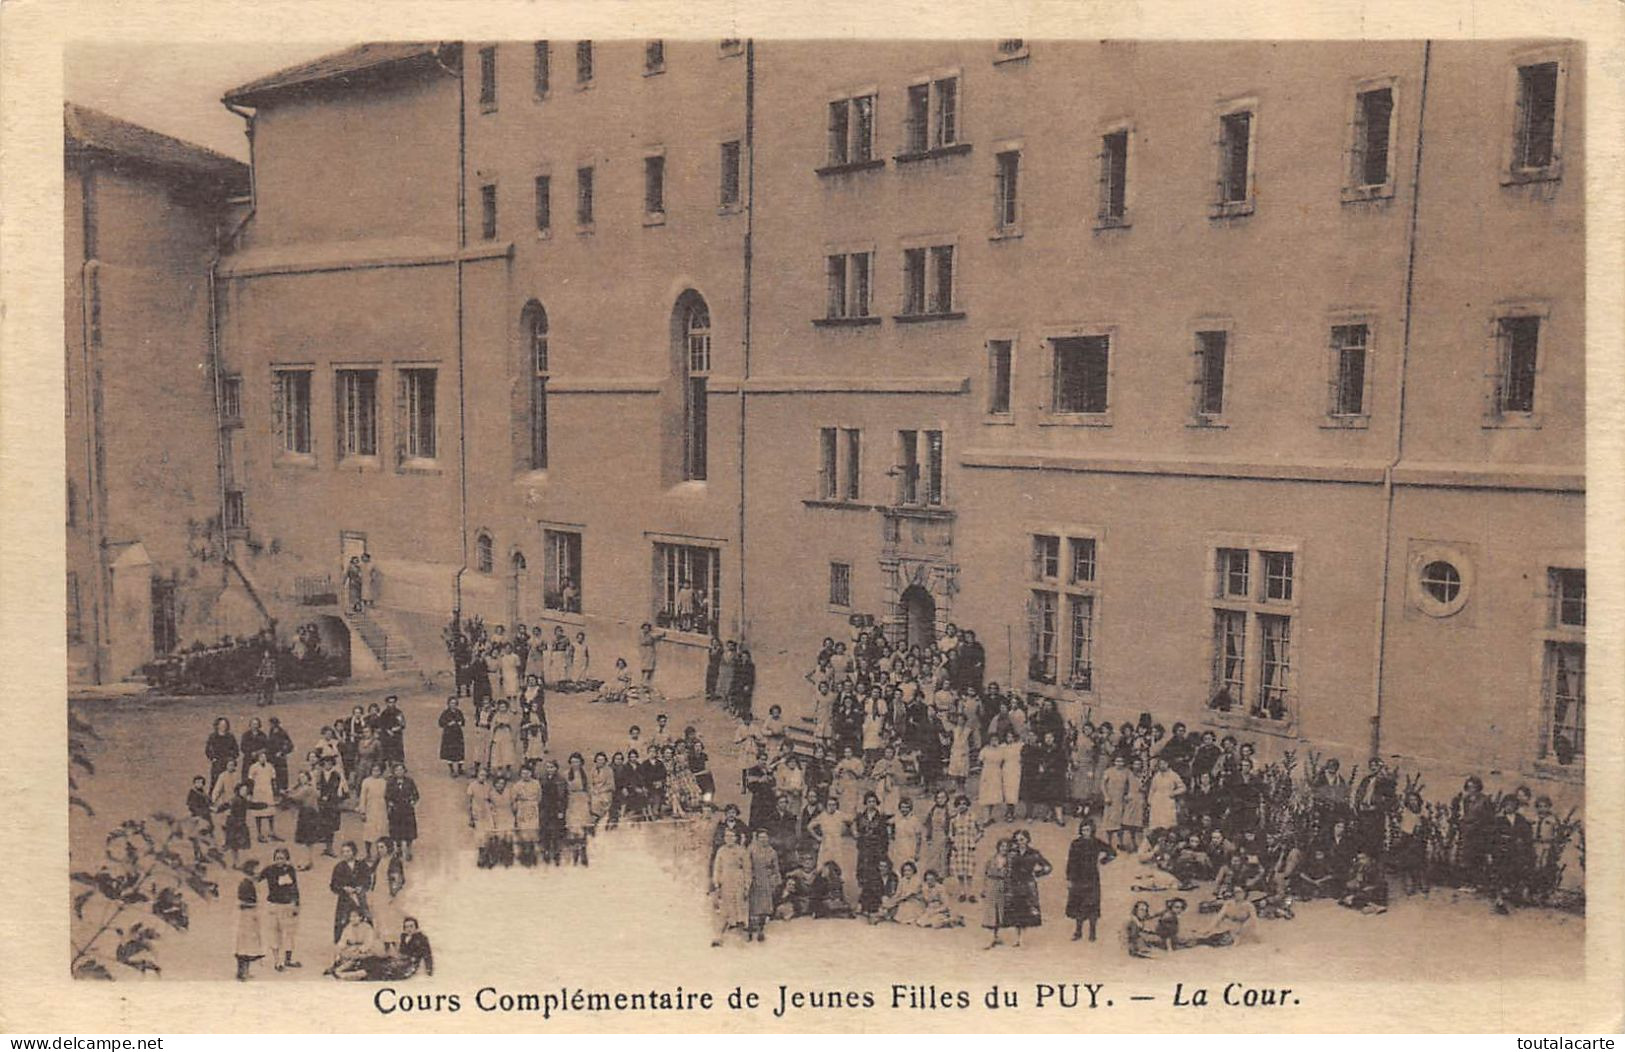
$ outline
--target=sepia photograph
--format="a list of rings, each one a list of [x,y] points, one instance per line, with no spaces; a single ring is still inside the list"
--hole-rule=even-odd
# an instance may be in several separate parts
[[[1582,985],[1588,980],[1587,755],[1617,776],[1620,742],[1587,737],[1588,41],[1580,36],[1425,35],[1356,39],[1040,35],[641,37],[632,22],[594,38],[243,37],[204,41],[68,40],[61,53],[66,793],[31,788],[66,830],[64,875],[35,907],[65,925],[69,944],[39,971],[140,1002],[146,989],[297,989],[340,997],[353,1024],[699,1030],[988,1029],[1033,1010],[1032,1027],[1073,1031],[1130,1008],[1176,1024],[1306,1028],[1337,984]],[[1497,1028],[1460,1005],[1447,1029]]]

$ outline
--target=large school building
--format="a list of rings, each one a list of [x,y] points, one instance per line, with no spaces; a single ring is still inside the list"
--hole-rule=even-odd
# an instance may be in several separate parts
[[[377,568],[378,608],[356,626],[383,664],[441,665],[439,630],[452,611],[587,633],[599,669],[625,654],[641,621],[664,627],[660,680],[671,695],[697,690],[709,634],[746,641],[759,664],[759,699],[799,712],[816,643],[868,618],[898,640],[923,641],[953,624],[979,633],[992,678],[1115,721],[1140,714],[1253,736],[1267,757],[1288,749],[1400,757],[1438,788],[1472,770],[1579,801],[1585,754],[1583,90],[1579,47],[1558,42],[1186,43],[1022,41],[895,43],[556,40],[362,45],[233,89],[224,102],[245,116],[253,150],[253,211],[218,268],[219,386],[237,409],[221,444],[223,508],[243,586],[285,623],[329,604],[347,558],[365,552]]]

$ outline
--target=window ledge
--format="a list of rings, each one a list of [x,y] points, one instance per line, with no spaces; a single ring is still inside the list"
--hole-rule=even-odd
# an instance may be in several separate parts
[[[1237,218],[1254,214],[1256,203],[1254,199],[1249,198],[1241,201],[1215,202],[1210,205],[1210,218],[1217,219]]]
[[[1344,204],[1391,200],[1395,195],[1395,185],[1391,183],[1367,186],[1345,186],[1341,192],[1341,200]]]
[[[1199,722],[1211,727],[1238,729],[1285,738],[1298,738],[1298,733],[1295,716],[1289,715],[1286,719],[1276,720],[1252,716],[1243,711],[1222,712],[1207,708]]]
[[[654,68],[645,68],[641,74],[645,77],[652,77],[666,73],[666,67],[662,65]]]
[[[1012,413],[986,413],[981,423],[985,426],[995,426],[1012,427],[1016,424]]]
[[[1109,427],[1113,424],[1110,411],[1099,413],[1050,413],[1039,421],[1041,427]]]
[[[586,224],[577,224],[576,233],[578,237],[589,237],[593,235],[595,231],[595,224],[588,223]]]
[[[1007,66],[1013,63],[1025,62],[1030,56],[1030,49],[1024,46],[1016,52],[1000,53],[991,61],[995,67]]]
[[[314,469],[318,467],[318,463],[314,454],[300,454],[284,453],[274,457],[273,466],[287,468]]]
[[[1336,430],[1359,430],[1369,428],[1370,420],[1369,414],[1359,414],[1355,415],[1328,415],[1324,418],[1319,426],[1323,429]]]
[[[667,643],[677,646],[697,649],[708,650],[711,638],[710,634],[698,632],[685,632],[679,629],[669,628],[657,629],[662,635],[658,638],[657,643]]]
[[[375,471],[381,469],[382,465],[380,457],[375,454],[371,455],[361,454],[348,454],[340,457],[337,466],[340,470]]]
[[[552,95],[549,89],[538,90],[533,92],[533,101],[540,103],[545,101]]]
[[[860,501],[831,498],[807,498],[802,501],[804,506],[810,508],[819,508],[833,510],[868,511],[878,510],[879,506],[874,504]]]
[[[537,240],[540,241],[552,240],[552,232],[550,227],[537,230]]]
[[[1012,226],[995,230],[989,237],[990,242],[1018,241],[1024,236],[1020,226]]]
[[[744,210],[743,205],[737,202],[735,203],[719,205],[716,211],[717,216],[725,216],[742,214]]]
[[[1096,702],[1100,697],[1097,687],[1086,689],[1069,686],[1065,683],[1045,681],[1028,676],[1025,681],[1027,691],[1059,701],[1083,701]]]
[[[586,616],[580,612],[572,612],[544,608],[539,618],[544,621],[551,621],[580,626],[586,626]]]
[[[865,316],[841,317],[828,317],[812,319],[812,323],[815,327],[826,328],[852,328],[879,325],[883,319],[877,315],[867,315]]]
[[[1503,170],[1500,180],[1504,186],[1557,181],[1561,179],[1561,164],[1555,164],[1540,168],[1526,168]]]
[[[1531,771],[1538,777],[1564,781],[1583,785],[1585,781],[1585,767],[1583,762],[1577,764],[1563,765],[1549,759],[1539,759],[1532,764]]]
[[[1199,417],[1186,423],[1186,428],[1196,430],[1224,430],[1229,428],[1229,423],[1221,418],[1217,417]]]
[[[479,111],[483,114],[488,114],[496,112],[498,108],[497,103],[493,101],[482,101],[479,105]]]
[[[1131,228],[1131,221],[1125,216],[1120,217],[1098,216],[1093,229],[1096,233],[1117,230],[1127,230]]]
[[[874,170],[884,168],[886,162],[884,158],[874,158],[869,160],[835,163],[814,169],[818,176],[829,176]]]
[[[900,324],[909,324],[942,321],[953,321],[964,320],[967,315],[962,311],[951,311],[920,314],[900,314],[892,316],[894,321]]]
[[[666,223],[666,214],[663,212],[646,212],[644,216],[642,225],[646,228],[657,227],[663,227]]]
[[[432,475],[442,475],[444,470],[436,460],[423,458],[406,459],[397,465],[397,472],[403,474]]]
[[[893,159],[897,164],[908,164],[943,158],[966,155],[972,151],[972,143],[962,142],[949,145],[936,147],[921,151],[914,151],[897,154]]]
[[[899,503],[885,506],[877,506],[877,509],[893,516],[930,519],[954,519],[956,515],[955,511],[940,504],[929,505],[916,503],[910,504]]]
[[[574,90],[578,92],[583,92],[591,90],[594,86],[595,81],[590,79],[583,81],[578,80],[574,86]]]
[[[1481,426],[1486,429],[1499,429],[1520,430],[1539,429],[1541,425],[1541,415],[1536,413],[1508,413],[1488,413],[1482,422]]]

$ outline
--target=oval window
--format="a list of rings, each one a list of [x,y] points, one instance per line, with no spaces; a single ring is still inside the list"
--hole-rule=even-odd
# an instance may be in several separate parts
[[[1422,587],[1432,599],[1441,604],[1453,604],[1461,592],[1462,584],[1460,572],[1452,563],[1444,560],[1434,560],[1424,565],[1421,577]]]

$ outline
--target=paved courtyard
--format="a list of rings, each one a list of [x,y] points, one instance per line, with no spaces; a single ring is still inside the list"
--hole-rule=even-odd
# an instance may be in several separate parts
[[[434,722],[447,691],[422,680],[284,694],[274,709],[257,711],[250,698],[167,698],[148,695],[71,702],[102,736],[93,753],[98,769],[82,786],[97,814],[71,817],[72,868],[95,868],[106,829],[125,818],[161,811],[182,814],[191,776],[208,770],[202,747],[215,715],[226,715],[239,733],[251,716],[278,714],[302,753],[322,724],[394,691],[408,719],[407,757],[422,794],[417,860],[408,867],[407,911],[418,916],[435,949],[437,984],[480,983],[502,976],[528,978],[530,990],[571,983],[603,989],[673,981],[658,972],[664,946],[684,955],[683,984],[718,989],[742,982],[830,989],[854,972],[920,983],[1111,980],[1165,996],[1176,979],[1223,969],[1245,977],[1296,976],[1334,980],[1573,977],[1583,968],[1584,918],[1534,909],[1499,918],[1474,896],[1442,890],[1428,899],[1398,897],[1385,915],[1364,916],[1328,903],[1304,904],[1293,921],[1264,921],[1259,944],[1190,951],[1149,961],[1128,958],[1117,935],[1132,903],[1143,896],[1129,887],[1144,869],[1127,857],[1105,866],[1100,942],[1074,942],[1064,913],[1065,881],[1059,872],[1040,883],[1045,926],[1029,933],[1023,947],[986,950],[986,932],[977,927],[934,931],[850,921],[801,920],[770,925],[767,942],[702,952],[713,935],[704,874],[711,825],[626,827],[595,838],[589,868],[480,870],[466,819],[466,780],[451,780],[437,757],[439,734]],[[657,711],[669,712],[673,729],[695,724],[709,745],[722,802],[741,797],[731,720],[695,698],[636,708],[589,704],[583,695],[554,694],[548,704],[553,756],[620,748],[630,722],[650,726]],[[194,907],[190,931],[166,931],[155,952],[167,979],[227,979],[233,974],[234,874],[221,873],[222,899]],[[255,981],[326,981],[334,898],[327,888],[331,861],[318,854],[315,869],[302,873],[301,970],[275,974],[266,960],[255,965]],[[1050,824],[1033,827],[1036,847],[1060,869],[1072,833]],[[360,819],[346,812],[341,839],[359,836]],[[277,830],[292,844],[293,815],[283,811]],[[269,845],[257,846],[254,857],[269,861]]]

